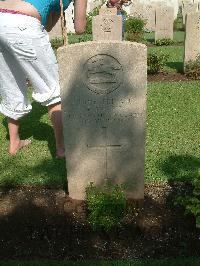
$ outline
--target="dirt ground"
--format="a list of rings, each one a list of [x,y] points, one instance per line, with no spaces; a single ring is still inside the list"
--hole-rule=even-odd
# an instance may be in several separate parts
[[[188,81],[188,79],[184,74],[180,73],[168,73],[163,72],[156,74],[152,75],[148,75],[148,82],[173,82],[184,81]]]
[[[170,185],[166,183],[145,186],[145,197],[138,211],[138,215],[133,214],[129,214],[124,217],[121,228],[108,233],[101,231],[93,231],[86,221],[86,216],[87,210],[84,202],[77,202],[69,199],[64,190],[60,189],[38,188],[31,187],[10,189],[4,190],[0,188],[0,260],[13,259],[33,260],[34,259],[69,259],[73,260],[82,259],[121,259],[152,258],[169,258],[181,256],[200,256],[200,229],[196,229],[195,224],[195,219],[191,216],[185,216],[183,208],[174,205],[177,193],[181,193],[187,189],[176,185]],[[148,82],[163,81],[171,81],[188,80],[183,74],[167,74],[161,73],[157,75],[148,76]]]
[[[93,231],[86,221],[85,217],[86,211],[86,207],[84,202],[80,203],[69,201],[68,197],[62,189],[28,188],[24,188],[12,189],[0,192],[0,260],[11,259],[21,259],[25,260],[34,259],[69,259],[73,260],[80,259],[115,259],[148,258],[167,258],[181,256],[200,256],[200,230],[195,228],[195,221],[193,217],[188,217],[184,216],[184,211],[179,207],[174,205],[175,195],[181,191],[181,187],[173,187],[166,184],[158,185],[145,186],[145,197],[143,202],[141,203],[138,215],[130,214],[124,217],[121,228],[108,233],[101,231]]]

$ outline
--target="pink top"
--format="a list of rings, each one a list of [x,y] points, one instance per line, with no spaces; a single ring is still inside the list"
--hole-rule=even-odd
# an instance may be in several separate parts
[[[18,14],[27,15],[28,17],[28,15],[23,13],[23,12],[12,10],[1,8],[0,7],[0,11],[1,13],[5,13]]]

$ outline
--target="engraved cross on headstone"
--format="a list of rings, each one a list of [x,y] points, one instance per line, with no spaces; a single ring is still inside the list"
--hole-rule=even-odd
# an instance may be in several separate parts
[[[88,148],[92,148],[105,149],[105,161],[106,179],[110,178],[108,176],[108,149],[111,148],[120,148],[123,146],[120,144],[108,144],[107,128],[108,127],[102,127],[104,133],[105,143],[105,144],[97,146],[93,146],[87,145]]]

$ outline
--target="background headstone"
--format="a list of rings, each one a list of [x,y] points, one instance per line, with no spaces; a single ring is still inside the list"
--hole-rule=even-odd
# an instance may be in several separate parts
[[[109,8],[102,6],[104,7],[101,7],[99,11],[99,15],[117,15],[117,8],[113,7],[115,8]]]
[[[113,15],[99,15],[92,18],[92,26],[93,40],[95,41],[108,40],[112,40],[121,41],[122,39],[122,18],[121,16]]]
[[[137,43],[127,42],[108,42],[92,42],[70,45],[58,49],[58,59],[60,74],[60,78],[65,144],[69,196],[76,199],[84,199],[85,195],[85,189],[92,181],[96,185],[101,185],[108,179],[115,183],[125,184],[126,188],[126,194],[128,198],[142,199],[144,195],[145,122],[146,112],[147,49],[145,45]]]
[[[146,27],[145,25],[146,29],[148,29],[150,31],[155,31],[155,18],[156,14],[155,13],[156,11],[155,6],[151,5],[145,5],[144,10],[144,18],[146,21]]]
[[[149,5],[143,4],[136,2],[130,7],[130,16],[134,17],[138,17],[141,18],[146,21],[146,25],[145,28],[151,31],[155,31],[155,6],[153,5]]]
[[[179,7],[179,3],[178,1],[180,0],[139,0],[137,1],[145,5],[154,5],[158,7],[162,5],[162,6],[166,6],[173,7],[174,11],[174,20],[177,16]],[[137,0],[133,0],[134,3]]]
[[[186,29],[185,42],[184,61],[184,65],[189,61],[191,60],[194,61],[200,53],[200,12],[195,12],[187,14],[186,19]]]
[[[156,22],[155,37],[155,41],[157,41],[159,39],[172,39],[173,41],[173,27],[174,17],[173,12],[174,12],[172,7],[167,7],[160,7],[156,8]]]
[[[183,23],[184,25],[185,23],[185,21],[186,15],[192,12],[197,12],[198,10],[198,3],[194,3],[186,2],[184,3],[183,3],[182,7]]]

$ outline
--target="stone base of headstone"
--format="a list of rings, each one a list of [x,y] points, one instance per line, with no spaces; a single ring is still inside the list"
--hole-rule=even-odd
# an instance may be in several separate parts
[[[144,195],[144,169],[145,147],[145,120],[146,114],[147,50],[145,45],[137,43],[114,41],[103,41],[101,42],[92,42],[70,45],[58,49],[58,61],[60,73],[60,79],[64,130],[67,174],[69,197],[79,200],[84,200],[86,187],[92,182],[97,186],[101,186],[108,180],[115,184],[124,184],[127,198],[138,199],[142,199]]]

